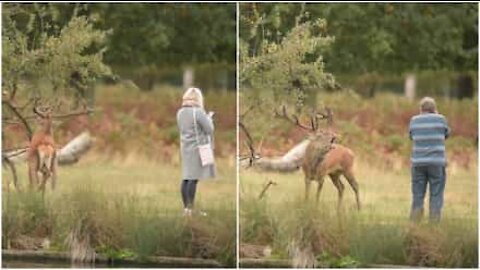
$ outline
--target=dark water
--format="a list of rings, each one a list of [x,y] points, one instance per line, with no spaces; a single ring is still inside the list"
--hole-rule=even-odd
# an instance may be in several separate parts
[[[178,265],[161,265],[141,264],[131,263],[123,264],[117,263],[113,265],[111,264],[92,264],[70,263],[65,261],[47,260],[22,260],[18,259],[2,258],[2,268],[39,268],[43,269],[48,268],[180,268],[185,268],[185,265],[180,266]]]
[[[53,261],[29,261],[31,260],[26,261],[18,260],[2,259],[2,268],[107,268],[112,267],[105,264],[94,264],[96,265],[88,264],[73,264],[65,262]],[[118,267],[123,267],[121,266],[115,266]]]
[[[82,264],[74,263],[74,264],[66,262],[60,261],[49,261],[41,260],[43,261],[23,260],[16,260],[6,259],[2,258],[2,268],[39,268],[43,269],[48,268],[159,268],[159,266],[141,265],[129,264],[125,265],[119,264],[112,265],[104,264]]]

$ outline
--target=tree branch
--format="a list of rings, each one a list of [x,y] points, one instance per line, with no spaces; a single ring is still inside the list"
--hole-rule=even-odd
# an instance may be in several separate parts
[[[74,116],[87,115],[97,112],[99,112],[99,110],[89,109],[81,111],[68,113],[52,115],[52,118],[57,119],[72,117]],[[16,121],[12,119],[8,118],[4,118],[3,120],[2,118],[3,123],[8,124],[14,124],[23,123],[23,121]],[[22,118],[26,121],[25,122],[36,119],[37,115],[29,115]]]
[[[33,132],[25,117],[23,117],[14,104],[12,104],[10,100],[5,100],[1,102],[8,107],[15,115],[15,116],[21,121],[17,122],[23,124],[26,129],[28,140],[30,141],[32,137],[33,133]]]
[[[262,199],[264,196],[269,187],[273,185],[277,185],[277,183],[270,180],[264,187],[263,189],[259,195],[258,199]]]

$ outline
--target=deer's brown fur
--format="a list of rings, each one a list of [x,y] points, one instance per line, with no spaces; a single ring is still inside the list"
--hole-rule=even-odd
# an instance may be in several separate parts
[[[344,186],[340,179],[340,176],[344,176],[352,188],[355,193],[356,198],[357,208],[360,209],[359,187],[353,172],[354,154],[352,150],[339,144],[332,144],[330,150],[324,156],[319,164],[312,163],[311,158],[318,154],[313,151],[319,151],[309,145],[306,150],[302,166],[303,171],[305,175],[305,198],[307,198],[308,200],[310,185],[312,181],[317,181],[318,184],[317,189],[316,198],[318,201],[324,182],[325,176],[329,176],[338,191],[338,205],[340,208],[343,198]]]
[[[30,142],[27,154],[28,168],[30,186],[31,188],[38,187],[39,190],[44,191],[46,183],[51,177],[51,183],[52,191],[55,187],[57,175],[57,162],[56,149],[53,134],[53,130],[51,113],[49,112],[45,114],[40,114],[40,127],[38,131],[34,133]],[[39,172],[42,176],[41,181],[39,180],[38,176]]]

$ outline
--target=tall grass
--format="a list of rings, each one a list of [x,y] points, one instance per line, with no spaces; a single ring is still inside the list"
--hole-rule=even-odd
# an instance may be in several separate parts
[[[306,204],[303,200],[304,190],[303,176],[300,172],[286,175],[268,174],[247,170],[241,170],[241,242],[272,247],[272,257],[277,258],[292,259],[294,266],[306,267],[311,266],[350,267],[386,264],[444,267],[474,267],[478,265],[477,174],[476,167],[469,170],[459,170],[448,175],[442,222],[436,226],[429,224],[425,221],[416,226],[407,221],[411,201],[410,186],[410,178],[408,170],[396,172],[373,167],[368,163],[357,161],[356,173],[360,186],[360,190],[363,207],[359,213],[355,209],[354,192],[346,185],[343,208],[339,213],[336,209],[337,192],[330,180],[327,178],[318,204],[312,199]],[[271,188],[262,200],[256,199],[268,177],[279,184]],[[425,206],[428,214],[428,199]]]
[[[60,167],[57,190],[53,192],[48,189],[44,199],[36,192],[16,192],[4,193],[2,205],[2,219],[3,225],[2,248],[14,248],[22,237],[27,236],[31,239],[48,239],[51,244],[43,249],[69,251],[84,254],[89,247],[99,253],[114,257],[136,257],[140,259],[146,256],[157,255],[206,258],[216,259],[228,266],[235,266],[235,182],[233,162],[224,159],[218,161],[219,172],[216,180],[206,180],[199,183],[195,205],[208,213],[208,217],[195,216],[190,219],[184,218],[180,195],[180,170],[177,166],[152,161],[142,156],[130,156],[130,158],[110,158],[92,153],[73,167]],[[20,173],[21,185],[26,188],[26,170],[21,169]],[[2,177],[11,177],[5,170]],[[83,249],[78,248],[83,245]]]

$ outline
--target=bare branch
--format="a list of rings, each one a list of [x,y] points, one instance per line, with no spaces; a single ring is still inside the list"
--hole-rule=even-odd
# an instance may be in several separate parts
[[[52,118],[66,118],[70,117],[83,115],[87,115],[91,114],[95,112],[99,112],[101,110],[96,110],[89,108],[87,108],[81,111],[68,113],[62,114],[52,115]]]
[[[277,185],[277,183],[270,180],[269,181],[266,185],[265,185],[263,189],[259,195],[258,199],[262,199],[264,196],[269,187],[273,185]]]
[[[71,117],[83,115],[88,115],[97,112],[101,111],[88,108],[85,110],[80,111],[76,112],[73,112],[61,114],[56,114],[51,116],[53,120],[54,119],[66,118]],[[8,118],[4,118],[3,117],[2,122],[8,124],[13,124],[24,123],[19,121],[18,121]],[[35,115],[29,115],[22,118],[26,120],[26,121],[30,121],[35,119],[38,117]]]
[[[12,173],[13,181],[14,185],[17,190],[19,189],[18,182],[18,177],[15,165],[8,157],[4,156],[2,156],[2,160],[4,164],[5,165],[9,167]],[[7,182],[7,191],[8,189],[8,180]]]
[[[25,152],[30,148],[28,147],[20,147],[18,148],[2,149],[2,153],[3,157],[10,158],[14,157],[15,156],[19,155]]]
[[[240,119],[243,119],[249,112],[253,110],[255,106],[253,104],[251,105],[241,114],[240,114],[239,118],[240,116]]]
[[[244,133],[246,137],[246,143],[249,149],[250,153],[250,164],[251,166],[255,157],[255,150],[253,146],[253,140],[250,134],[245,126],[242,121],[239,121],[239,126],[242,130]]]
[[[19,120],[19,123],[23,124],[26,129],[27,135],[29,141],[31,140],[33,133],[32,129],[28,123],[26,118],[18,111],[17,107],[13,104],[12,104],[10,100],[2,100],[2,103],[8,107],[14,114]]]

